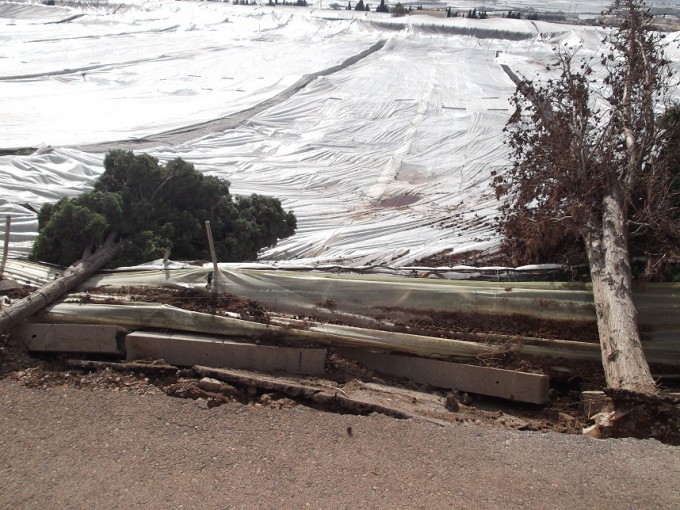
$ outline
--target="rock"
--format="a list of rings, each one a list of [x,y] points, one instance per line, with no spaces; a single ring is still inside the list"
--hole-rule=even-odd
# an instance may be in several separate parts
[[[222,387],[222,383],[218,380],[213,378],[203,377],[198,383],[198,387],[206,391],[217,392],[221,391]]]
[[[455,392],[451,392],[446,396],[445,403],[445,407],[450,411],[455,412],[459,411],[460,407]]]
[[[217,407],[225,403],[227,401],[223,398],[217,398],[209,397],[207,400],[207,406],[208,408],[212,408]]]

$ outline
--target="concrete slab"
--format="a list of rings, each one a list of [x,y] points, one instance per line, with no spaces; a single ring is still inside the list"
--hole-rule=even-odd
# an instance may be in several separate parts
[[[268,346],[236,342],[213,336],[197,335],[182,333],[164,333],[152,331],[138,331],[125,336],[125,346],[128,360],[133,360],[146,358],[163,359],[170,364],[186,366],[201,365],[217,368],[229,368],[244,369],[268,372],[282,371],[294,374],[319,375],[324,373],[326,350]]]
[[[383,374],[406,378],[415,382],[442,388],[447,388],[517,401],[540,404],[548,403],[549,376],[519,372],[508,370],[462,364],[416,357],[376,353],[354,349],[340,349],[339,353]]]
[[[106,325],[53,324],[44,323],[27,323],[19,326],[15,330],[29,351],[40,352],[69,352],[123,355],[122,351],[119,347],[118,336],[124,334],[125,330],[116,326]]]

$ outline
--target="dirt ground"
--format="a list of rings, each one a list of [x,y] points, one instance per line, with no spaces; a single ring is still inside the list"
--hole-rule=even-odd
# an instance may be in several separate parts
[[[211,409],[205,400],[169,398],[154,386],[71,387],[63,386],[29,387],[8,376],[0,384],[0,508],[299,508],[555,508],[680,508],[680,450],[653,440],[597,440],[581,436],[487,428],[467,421],[449,427],[376,415],[365,416],[330,413],[299,405],[271,407],[233,401]]]
[[[309,508],[593,508],[611,506],[637,508],[677,508],[680,504],[680,449],[650,439],[596,440],[579,434],[587,420],[579,406],[579,390],[595,380],[587,367],[553,384],[549,406],[524,405],[472,395],[452,394],[385,378],[331,352],[328,357],[326,378],[315,383],[334,387],[342,393],[359,388],[391,387],[399,394],[426,396],[445,401],[447,409],[403,420],[377,413],[357,412],[242,386],[223,385],[219,394],[201,389],[198,376],[187,369],[156,373],[150,368],[120,371],[107,368],[84,368],[67,365],[65,356],[31,357],[15,337],[2,334],[0,346],[0,508]],[[203,311],[219,312],[228,309],[252,320],[267,321],[267,313],[256,304],[225,297],[219,303],[199,299]],[[174,297],[153,291],[156,299],[169,303]]]

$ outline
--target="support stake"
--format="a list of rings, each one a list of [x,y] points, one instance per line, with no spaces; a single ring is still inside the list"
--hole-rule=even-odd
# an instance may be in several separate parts
[[[3,275],[8,255],[9,240],[10,234],[11,220],[11,216],[7,215],[6,217],[5,228],[4,244],[3,249],[2,261],[0,264],[0,279]]]
[[[208,239],[214,271],[213,275],[212,286],[212,293],[216,295],[219,291],[219,283],[218,279],[219,275],[216,254],[209,220],[206,220],[205,223],[206,231]]]

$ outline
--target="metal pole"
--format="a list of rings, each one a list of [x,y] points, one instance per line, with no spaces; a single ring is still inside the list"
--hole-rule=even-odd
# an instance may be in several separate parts
[[[11,216],[7,215],[5,225],[5,233],[3,250],[2,261],[0,265],[0,278],[3,276],[7,258],[8,256],[8,251],[10,232],[11,220]]]
[[[212,290],[213,294],[218,294],[219,290],[218,274],[219,276],[216,254],[209,220],[206,220],[205,223],[206,230],[214,269],[212,285]]]

